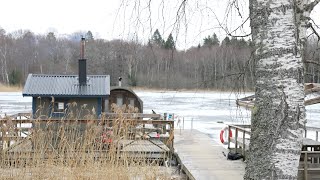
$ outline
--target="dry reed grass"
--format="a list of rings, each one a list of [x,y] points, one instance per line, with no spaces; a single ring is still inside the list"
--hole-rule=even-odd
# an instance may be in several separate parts
[[[32,130],[31,135],[13,148],[2,151],[0,158],[0,179],[94,179],[129,180],[145,180],[180,179],[177,175],[173,179],[173,168],[161,166],[161,161],[155,159],[151,160],[144,154],[139,154],[138,157],[133,157],[128,154],[124,154],[119,151],[120,144],[120,140],[133,139],[142,138],[136,136],[136,125],[133,120],[129,121],[122,116],[123,108],[119,108],[115,110],[119,116],[111,122],[103,118],[98,122],[93,119],[88,120],[87,123],[80,123],[80,120],[67,121],[68,117],[64,117],[60,122],[49,121],[45,122],[39,120],[35,120]],[[6,124],[1,124],[1,132],[7,136],[16,136],[18,132],[13,123],[9,119]],[[111,139],[112,143],[106,143],[105,138]],[[101,136],[111,130],[108,137]]]
[[[18,86],[12,86],[4,85],[0,83],[0,92],[21,92],[23,88],[24,87]]]

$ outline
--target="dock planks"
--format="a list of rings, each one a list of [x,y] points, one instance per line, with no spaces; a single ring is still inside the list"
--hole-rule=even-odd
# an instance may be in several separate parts
[[[226,152],[228,151],[219,144],[215,142],[207,135],[197,130],[181,130],[181,135],[179,130],[175,130],[174,148],[176,153],[181,164],[183,169],[191,179],[202,180],[242,180],[245,170],[245,163],[241,160],[234,161],[230,161],[226,159],[222,152]]]

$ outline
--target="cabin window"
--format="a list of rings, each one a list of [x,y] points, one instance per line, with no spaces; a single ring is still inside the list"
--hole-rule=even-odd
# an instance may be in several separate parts
[[[64,112],[64,102],[55,102],[54,105],[54,112]]]
[[[117,97],[117,106],[119,106],[119,107],[123,105],[123,98],[121,97]]]
[[[130,100],[129,98],[129,105],[132,105],[130,106],[135,107],[135,100],[131,98]]]

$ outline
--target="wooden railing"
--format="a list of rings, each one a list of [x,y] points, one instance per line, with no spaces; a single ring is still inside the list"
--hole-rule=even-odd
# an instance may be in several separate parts
[[[300,158],[300,163],[298,171],[299,172],[298,177],[299,180],[311,180],[320,179],[320,144],[318,136],[320,131],[320,128],[314,127],[306,127],[305,135],[305,139],[303,139],[303,145]],[[228,145],[228,149],[231,149],[230,143],[235,143],[235,152],[241,153],[245,158],[246,152],[249,147],[250,139],[248,138],[250,135],[250,129],[251,125],[228,125],[228,129],[233,132],[234,137],[229,137]],[[307,139],[307,132],[315,132],[315,140]],[[239,137],[239,133],[243,133],[241,137]],[[241,149],[241,152],[238,150]]]
[[[231,149],[230,143],[233,142],[235,145],[235,151],[237,154],[240,148],[242,151],[241,153],[245,158],[246,150],[250,147],[248,146],[250,141],[245,135],[250,136],[251,131],[250,130],[251,125],[228,125],[228,128],[229,132],[232,131],[234,132],[234,137],[231,137],[229,136],[230,132],[228,135],[228,149]],[[242,137],[239,137],[239,132],[242,133]]]
[[[301,180],[308,180],[319,179],[320,177],[320,151],[301,151],[300,164],[298,170],[298,179]]]
[[[153,114],[135,113],[123,113],[122,112],[121,117],[128,118],[145,118],[156,119],[160,119],[161,117],[161,115],[159,114]],[[10,118],[15,119],[31,119],[32,113],[28,113],[26,112],[24,113],[19,113],[12,115],[9,116]],[[101,118],[115,118],[119,117],[119,114],[115,113],[103,113],[103,117]]]
[[[111,118],[93,119],[89,120],[85,119],[25,119],[19,118],[17,119],[5,118],[0,120],[0,149],[8,148],[10,146],[10,142],[13,141],[17,142],[18,140],[23,139],[28,135],[29,135],[31,131],[39,127],[41,123],[43,128],[47,124],[58,124],[62,123],[67,124],[67,123],[88,124],[94,124],[98,126],[101,126],[107,129],[113,127],[115,123],[119,123],[119,119]],[[145,120],[138,118],[128,119],[130,118],[124,118],[121,123],[128,124],[142,132],[143,134],[146,132],[150,132],[154,130],[161,130],[161,134],[169,134],[169,137],[163,137],[169,139],[171,143],[167,146],[170,148],[173,148],[174,128],[174,120]],[[23,124],[29,124],[29,127],[22,127]],[[14,117],[19,117],[18,115]]]

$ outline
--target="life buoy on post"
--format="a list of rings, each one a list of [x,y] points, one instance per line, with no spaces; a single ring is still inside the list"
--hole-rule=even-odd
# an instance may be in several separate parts
[[[230,139],[232,136],[232,131],[230,131],[229,130],[228,126],[227,126],[221,130],[220,133],[220,139],[221,143],[226,144],[228,143],[228,137],[227,133],[224,132],[229,131],[229,135]]]

